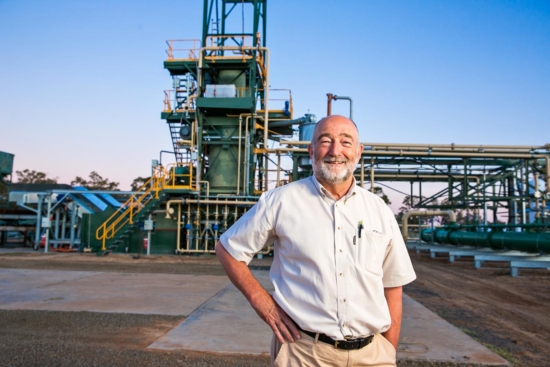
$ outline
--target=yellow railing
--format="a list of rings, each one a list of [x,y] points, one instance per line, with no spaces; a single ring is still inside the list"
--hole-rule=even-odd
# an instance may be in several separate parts
[[[172,112],[172,102],[174,102],[174,110],[177,112],[182,112],[186,111],[193,112],[195,111],[195,100],[196,96],[194,95],[187,97],[187,102],[186,100],[185,106],[181,106],[178,109],[178,101],[176,100],[172,101],[172,93],[175,90],[164,90],[164,98],[163,102],[164,104],[164,108],[163,112]],[[176,90],[176,95],[181,90]]]
[[[206,41],[207,46],[212,48],[213,47],[220,48],[215,50],[208,50],[205,54],[205,59],[212,60],[213,62],[218,59],[242,59],[244,61],[252,58],[251,50],[253,47],[252,43],[253,39],[251,36],[237,36],[217,35],[215,36],[209,36]],[[220,55],[223,50],[224,54]]]
[[[159,198],[159,192],[165,189],[193,189],[193,165],[190,163],[185,165],[171,164],[166,167],[160,166],[154,167],[154,171],[152,177],[146,182],[110,217],[96,230],[96,239],[102,241],[102,251],[106,251],[106,241],[113,238],[117,232],[127,224],[133,224],[134,217],[151,201]],[[186,167],[188,172],[184,172]]]
[[[165,90],[164,93],[164,108],[163,112],[169,112],[172,110],[171,107],[171,90]]]
[[[249,48],[253,46],[252,44],[253,40],[252,36],[246,35],[237,36],[225,35],[211,35],[213,36],[208,36],[206,42],[207,46],[214,47],[218,46],[223,47],[233,46],[244,47]],[[235,44],[230,45],[228,41],[231,41]]]
[[[201,42],[197,39],[182,39],[178,40],[168,40],[166,41],[168,48],[166,52],[168,56],[167,61],[184,60],[198,60],[199,56],[199,51],[201,47]]]

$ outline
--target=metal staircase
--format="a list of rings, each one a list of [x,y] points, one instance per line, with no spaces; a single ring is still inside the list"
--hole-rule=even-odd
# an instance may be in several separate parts
[[[173,122],[169,121],[168,124],[171,138],[173,146],[175,158],[177,163],[186,163],[190,161],[190,155],[189,151],[180,144],[182,138],[180,134],[181,129],[185,124],[181,122]],[[190,126],[191,122],[186,125]],[[185,118],[184,121],[188,121]]]
[[[112,250],[116,250],[132,232],[138,228],[138,222],[144,219],[156,209],[160,204],[165,195],[161,193],[169,176],[169,171],[159,166],[150,179],[143,185],[110,217],[96,230],[96,238],[102,242],[102,246],[97,255],[104,255]]]
[[[104,255],[111,251],[117,250],[134,231],[139,228],[138,223],[148,217],[155,210],[173,193],[187,192],[196,189],[193,174],[193,165],[189,163],[170,165],[166,167],[160,166],[154,167],[154,171],[152,177],[143,185],[110,217],[96,230],[96,239],[101,241],[102,245],[97,255]]]

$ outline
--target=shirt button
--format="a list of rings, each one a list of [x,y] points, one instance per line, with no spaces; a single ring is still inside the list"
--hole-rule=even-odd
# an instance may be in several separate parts
[[[338,230],[340,230],[340,226],[338,226]]]
[[[343,277],[343,273],[340,273],[340,276]]]
[[[342,249],[339,250],[341,254],[343,251]]]

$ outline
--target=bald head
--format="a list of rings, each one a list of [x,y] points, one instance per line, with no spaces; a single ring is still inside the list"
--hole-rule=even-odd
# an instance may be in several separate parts
[[[358,144],[359,140],[359,135],[357,125],[350,119],[346,117],[339,115],[331,115],[321,119],[316,125],[313,133],[313,137],[311,143],[313,146],[317,143],[320,137],[322,137],[323,131],[326,130],[326,127],[337,125],[343,127],[345,131],[349,134],[355,143]]]

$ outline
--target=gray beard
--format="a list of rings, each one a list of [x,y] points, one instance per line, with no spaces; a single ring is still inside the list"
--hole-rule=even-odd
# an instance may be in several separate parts
[[[338,184],[343,182],[347,180],[353,173],[355,169],[355,165],[351,162],[347,161],[341,166],[335,167],[331,167],[322,160],[324,159],[317,160],[313,158],[313,166],[314,174],[320,179],[330,184]]]

